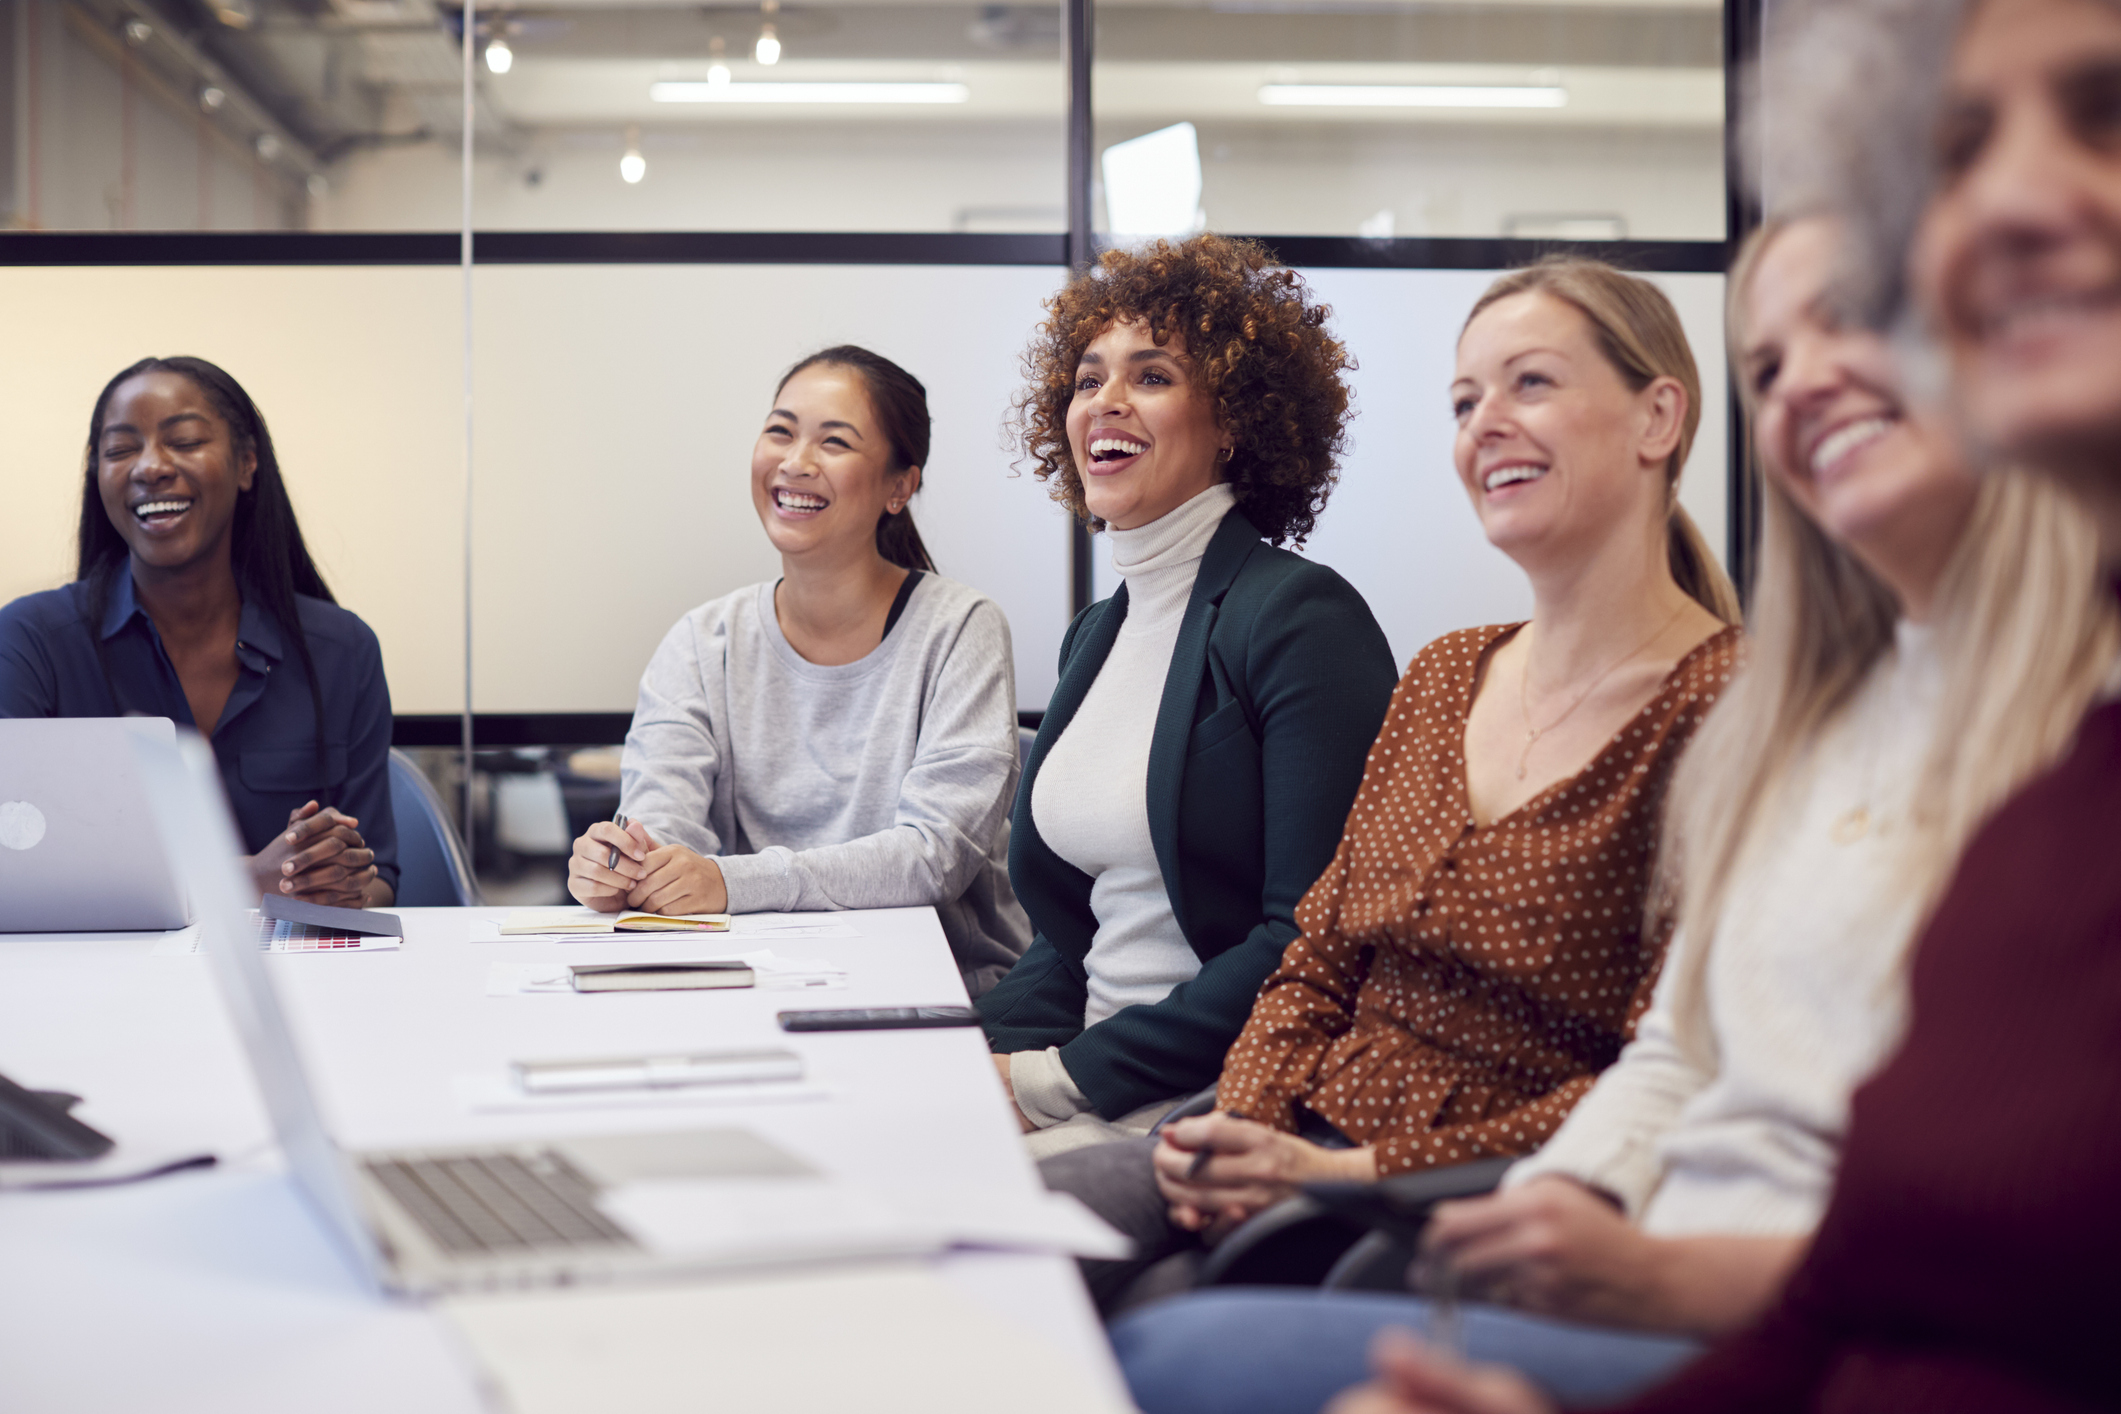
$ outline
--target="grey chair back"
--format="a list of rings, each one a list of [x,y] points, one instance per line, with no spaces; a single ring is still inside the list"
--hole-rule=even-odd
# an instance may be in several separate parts
[[[395,902],[399,906],[475,906],[482,901],[463,845],[433,784],[408,755],[393,747],[388,756],[392,807],[397,827],[400,876]]]

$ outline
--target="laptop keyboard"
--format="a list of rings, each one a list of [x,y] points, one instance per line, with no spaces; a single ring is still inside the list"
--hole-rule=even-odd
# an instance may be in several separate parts
[[[634,1245],[630,1236],[595,1208],[596,1188],[554,1150],[527,1155],[493,1152],[365,1161],[364,1166],[437,1244],[451,1255],[480,1255],[604,1245]]]

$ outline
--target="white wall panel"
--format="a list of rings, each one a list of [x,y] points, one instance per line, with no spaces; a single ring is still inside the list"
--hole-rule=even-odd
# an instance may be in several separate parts
[[[863,343],[904,364],[930,386],[936,443],[915,515],[943,571],[995,597],[1013,625],[1020,704],[1040,708],[1050,695],[1067,607],[1066,522],[1038,482],[1014,472],[1002,425],[1020,378],[1019,357],[1059,272],[1042,267],[546,266],[482,268],[477,285],[476,707],[482,711],[629,711],[640,669],[667,627],[690,606],[778,571],[748,499],[748,456],[780,370],[830,342]],[[0,517],[0,601],[68,578],[84,438],[91,399],[110,374],[146,353],[192,352],[222,363],[251,389],[270,419],[308,539],[341,599],[377,628],[399,711],[452,713],[462,705],[461,415],[457,273],[449,268],[0,269],[0,370],[13,394],[12,435],[0,451],[9,514]],[[1357,357],[1357,417],[1344,479],[1305,553],[1344,572],[1369,599],[1402,662],[1439,632],[1526,613],[1529,596],[1514,566],[1486,544],[1451,472],[1447,390],[1457,329],[1487,273],[1326,269],[1307,273]],[[1719,276],[1662,276],[1692,334],[1710,396],[1684,495],[1714,545],[1723,546],[1725,446]],[[1099,594],[1114,584],[1100,547]]]
[[[462,703],[461,339],[457,272],[444,268],[172,268],[0,268],[0,384],[9,390],[9,436],[0,443],[0,480],[7,506],[0,518],[0,602],[71,579],[87,429],[94,399],[110,376],[146,355],[194,354],[222,365],[249,390],[267,419],[307,541],[338,598],[376,629],[398,712],[452,712]]]
[[[1049,698],[1067,607],[1066,520],[1031,477],[1012,475],[1001,424],[1018,382],[1017,359],[1060,272],[1046,267],[528,266],[482,268],[477,281],[476,699],[479,711],[630,711],[639,673],[666,629],[691,606],[778,573],[778,562],[749,502],[749,458],[780,373],[803,355],[836,343],[859,343],[900,363],[928,386],[935,434],[924,487],[911,509],[941,572],[990,594],[1007,613],[1015,639],[1019,702],[1036,709]]]

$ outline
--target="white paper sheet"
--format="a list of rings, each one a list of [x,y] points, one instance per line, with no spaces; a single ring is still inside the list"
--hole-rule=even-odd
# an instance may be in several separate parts
[[[813,914],[738,915],[727,933],[702,934],[679,931],[667,932],[548,933],[502,935],[500,921],[488,918],[468,919],[469,941],[476,944],[519,942],[607,943],[638,938],[705,937],[723,939],[741,936],[764,936],[776,939],[798,937],[843,939],[864,936],[849,924],[817,921],[822,915]]]
[[[783,958],[765,949],[738,954],[718,954],[748,963],[756,975],[755,990],[820,990],[846,987],[847,973],[828,962],[814,959]],[[568,963],[492,963],[487,970],[486,996],[503,996],[550,994],[576,996]],[[708,959],[654,958],[644,962],[665,962]],[[595,993],[599,996],[629,995],[625,993]]]
[[[940,1251],[955,1246],[1118,1259],[1132,1256],[1132,1243],[1074,1197],[1042,1190],[881,1196],[843,1180],[738,1180],[672,1179],[628,1184],[604,1194],[599,1205],[654,1249],[674,1253],[741,1254],[760,1242],[781,1253],[863,1254]]]
[[[737,1107],[787,1103],[807,1103],[828,1098],[835,1092],[811,1081],[738,1083],[541,1094],[526,1094],[507,1073],[476,1072],[453,1076],[452,1089],[461,1108],[474,1113],[518,1113],[596,1109]]]
[[[708,1409],[760,1414],[813,1414],[824,1410],[890,1414],[1006,1409],[1013,1414],[1124,1414],[1128,1405],[1031,1329],[993,1315],[915,1262],[764,1275],[706,1283],[460,1297],[438,1303],[514,1414],[695,1414]],[[938,1332],[947,1332],[948,1359],[938,1359]]]

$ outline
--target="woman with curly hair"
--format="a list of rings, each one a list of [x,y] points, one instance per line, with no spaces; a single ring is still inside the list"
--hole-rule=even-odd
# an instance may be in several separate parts
[[[1018,404],[1025,449],[1059,501],[1110,538],[1123,587],[1079,616],[1063,640],[1060,676],[1015,800],[1010,877],[1036,929],[1031,949],[979,1006],[999,1069],[1037,1154],[1142,1134],[1177,1099],[1212,1083],[1267,974],[1296,933],[1295,904],[1329,861],[1396,676],[1387,641],[1360,595],[1335,573],[1277,547],[1308,534],[1334,483],[1349,398],[1342,372],[1352,364],[1298,278],[1253,244],[1210,236],[1113,254],[1058,293],[1026,361],[1031,384]]]
[[[1083,1198],[1136,1241],[1138,1260],[1085,1264],[1092,1289],[1109,1312],[1190,1286],[1203,1247],[1310,1181],[1357,1180],[1536,1149],[1619,1054],[1648,1003],[1669,933],[1668,909],[1648,907],[1662,799],[1681,751],[1730,679],[1739,645],[1734,594],[1675,499],[1699,416],[1699,375],[1674,309],[1654,286],[1598,262],[1562,259],[1503,276],[1477,302],[1461,333],[1451,397],[1457,421],[1455,468],[1490,540],[1524,568],[1534,593],[1532,620],[1453,632],[1418,653],[1396,691],[1333,860],[1296,912],[1301,931],[1266,982],[1220,1073],[1215,1113],[1174,1120],[1153,1139],[1048,1160],[1046,1183]]]

